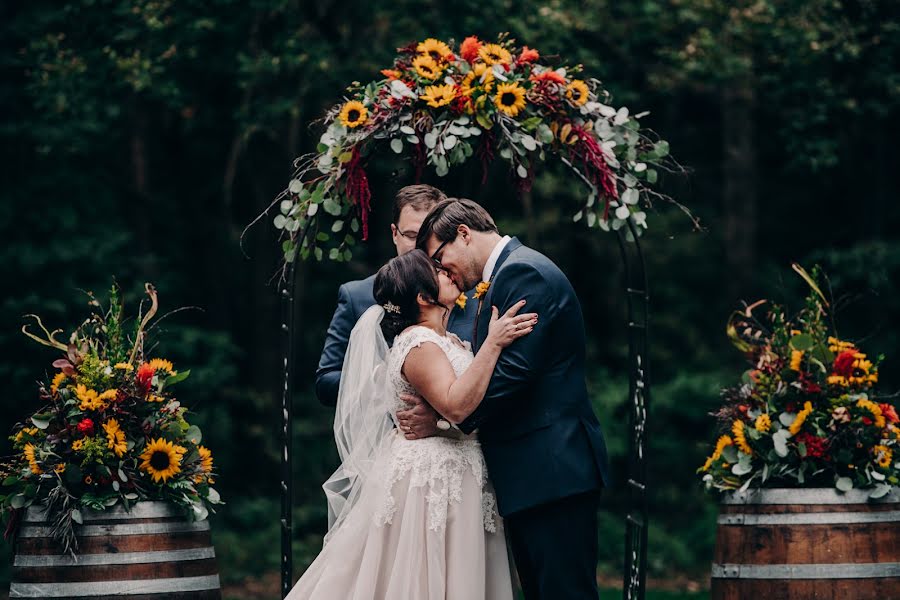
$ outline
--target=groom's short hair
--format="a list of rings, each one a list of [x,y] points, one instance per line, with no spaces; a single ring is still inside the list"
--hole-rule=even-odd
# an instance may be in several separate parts
[[[448,198],[440,189],[426,184],[416,184],[402,187],[396,194],[392,214],[392,222],[396,225],[399,221],[401,211],[406,207],[410,206],[417,211],[430,211],[436,204]]]
[[[472,200],[463,198],[449,198],[434,206],[424,220],[420,227],[417,239],[417,247],[421,249],[425,248],[428,238],[432,233],[440,243],[454,239],[459,225],[467,225],[472,231],[500,233],[492,217],[482,206]]]

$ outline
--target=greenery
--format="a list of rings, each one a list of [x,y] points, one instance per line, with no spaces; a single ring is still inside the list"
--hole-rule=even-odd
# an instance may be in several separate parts
[[[715,527],[715,499],[706,497],[693,472],[708,455],[719,391],[743,368],[723,332],[728,315],[741,297],[764,297],[797,311],[805,289],[797,277],[784,277],[789,263],[821,264],[835,289],[848,293],[837,316],[842,339],[864,343],[870,356],[885,355],[879,386],[890,393],[900,382],[890,358],[900,355],[900,205],[894,201],[900,86],[900,23],[890,4],[863,0],[679,0],[415,3],[405,0],[360,3],[272,1],[73,0],[56,3],[4,3],[0,6],[2,161],[7,173],[0,210],[0,277],[7,282],[0,306],[4,430],[41,405],[33,383],[53,354],[22,336],[23,315],[33,313],[70,332],[83,312],[78,290],[103,290],[115,275],[128,298],[141,297],[144,282],[153,281],[163,298],[160,312],[193,306],[160,322],[166,359],[191,368],[191,378],[178,385],[216,457],[219,490],[228,503],[211,519],[224,582],[232,584],[278,570],[280,371],[279,301],[275,286],[283,251],[267,218],[241,235],[244,228],[273,201],[293,174],[292,159],[315,149],[323,128],[311,124],[341,99],[351,82],[374,80],[402,46],[425,37],[494,39],[501,32],[600,78],[616,104],[651,110],[640,122],[664,136],[690,176],[659,176],[659,189],[689,207],[707,229],[697,233],[683,214],[661,203],[641,241],[648,267],[651,298],[651,574],[657,581],[686,577],[706,584]],[[582,301],[589,333],[590,390],[607,435],[619,483],[625,470],[627,336],[621,264],[614,239],[571,220],[585,196],[565,169],[550,167],[538,173],[531,192],[517,195],[504,164],[497,164],[482,187],[480,165],[464,165],[442,180],[427,168],[423,180],[480,201],[497,217],[500,228],[547,253],[567,271]],[[319,405],[313,394],[314,372],[340,282],[368,276],[392,254],[388,228],[392,193],[415,178],[411,166],[387,151],[369,164],[372,205],[369,242],[358,244],[349,263],[297,263],[295,534],[297,574],[318,550],[326,521],[321,485],[335,465],[330,410]],[[621,485],[607,492],[601,530],[602,576],[620,579],[625,498]]]

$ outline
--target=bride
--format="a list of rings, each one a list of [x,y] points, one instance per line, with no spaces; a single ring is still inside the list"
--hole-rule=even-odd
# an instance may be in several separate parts
[[[447,315],[461,292],[423,251],[415,250],[390,260],[376,275],[374,293],[377,303],[365,312],[352,331],[343,368],[335,420],[335,437],[342,464],[324,485],[329,507],[329,528],[322,551],[287,596],[288,600],[320,599],[325,600],[512,600],[512,587],[503,528],[476,433],[467,436],[455,428],[438,437],[409,440],[394,425],[397,411],[407,407],[400,399],[400,394],[418,394],[451,422],[460,422],[480,404],[501,350],[533,330],[537,314],[516,314],[525,303],[521,301],[500,318],[494,308],[488,336],[477,356],[473,356],[469,344],[446,330]],[[385,339],[395,338],[390,351]]]

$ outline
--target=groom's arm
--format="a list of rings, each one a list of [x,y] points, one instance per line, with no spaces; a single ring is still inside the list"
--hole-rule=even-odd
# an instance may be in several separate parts
[[[501,353],[487,390],[481,403],[458,427],[468,435],[483,423],[515,409],[509,401],[525,390],[547,360],[544,353],[547,348],[550,333],[558,308],[551,286],[535,266],[525,263],[513,263],[504,267],[501,276],[495,281],[491,296],[491,302],[502,314],[521,299],[527,300],[521,312],[537,312],[539,321],[531,333],[515,341]],[[481,311],[490,310],[490,306],[483,306]]]
[[[326,335],[326,339],[316,373],[316,395],[322,404],[328,406],[336,406],[343,362],[349,340],[350,334],[357,320],[356,314],[346,285],[342,285],[339,290],[338,297],[338,303]]]

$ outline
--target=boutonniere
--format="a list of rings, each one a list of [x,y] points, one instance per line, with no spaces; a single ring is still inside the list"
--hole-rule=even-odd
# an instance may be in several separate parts
[[[483,281],[476,285],[475,291],[474,298],[479,299],[487,292],[491,285],[491,281]]]
[[[465,310],[466,306],[467,298],[465,294],[466,293],[461,293],[457,299],[456,299],[455,303],[460,309]]]

